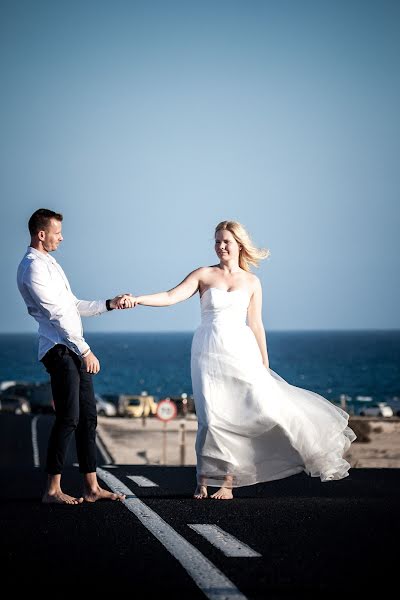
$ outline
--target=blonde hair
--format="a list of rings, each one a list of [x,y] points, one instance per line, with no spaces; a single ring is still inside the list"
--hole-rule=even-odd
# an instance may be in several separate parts
[[[246,271],[250,272],[250,265],[258,267],[260,260],[268,258],[270,255],[270,251],[266,249],[257,248],[253,243],[247,231],[241,223],[234,221],[222,221],[216,226],[214,235],[216,235],[218,231],[225,230],[229,231],[233,236],[241,248],[239,252],[239,267]]]

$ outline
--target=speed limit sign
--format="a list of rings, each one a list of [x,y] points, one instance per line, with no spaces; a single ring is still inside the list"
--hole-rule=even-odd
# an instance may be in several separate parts
[[[175,403],[168,399],[164,399],[158,403],[156,416],[161,420],[165,422],[174,419],[177,415],[177,408]]]

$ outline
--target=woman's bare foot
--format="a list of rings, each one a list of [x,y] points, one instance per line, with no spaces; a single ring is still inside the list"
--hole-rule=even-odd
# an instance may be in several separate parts
[[[211,495],[211,498],[216,499],[220,499],[224,500],[233,499],[232,489],[224,487],[221,487],[218,491]]]
[[[84,496],[84,500],[88,502],[94,502],[98,500],[124,500],[126,496],[123,494],[114,493],[104,489],[99,486],[89,489],[85,489]]]
[[[62,492],[61,488],[59,491],[51,492],[45,492],[42,498],[42,502],[52,504],[50,503],[59,504],[71,504],[75,505],[83,503],[83,497],[77,498],[69,495]]]
[[[196,499],[203,499],[208,497],[207,487],[204,485],[197,485],[195,492],[193,497]]]

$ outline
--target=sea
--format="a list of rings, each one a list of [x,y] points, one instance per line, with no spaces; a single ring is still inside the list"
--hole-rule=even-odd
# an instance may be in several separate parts
[[[350,407],[361,401],[382,401],[400,398],[400,330],[377,330],[369,331],[272,331],[266,335],[271,368],[290,384],[313,391],[336,403],[345,394]],[[94,379],[96,392],[112,394],[140,394],[143,390],[159,399],[169,396],[179,396],[183,393],[192,394],[190,371],[190,354],[193,332],[162,333],[88,333],[84,336],[101,362],[101,369]],[[18,381],[41,382],[48,381],[48,375],[37,357],[37,334],[0,334],[0,381]]]

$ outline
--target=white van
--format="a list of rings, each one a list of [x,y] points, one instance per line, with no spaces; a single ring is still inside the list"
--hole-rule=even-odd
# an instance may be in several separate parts
[[[392,417],[394,416],[393,409],[388,405],[384,402],[378,402],[361,408],[359,412],[359,416],[373,416]]]

